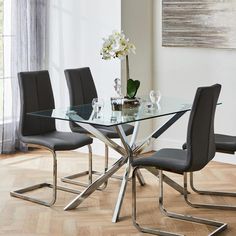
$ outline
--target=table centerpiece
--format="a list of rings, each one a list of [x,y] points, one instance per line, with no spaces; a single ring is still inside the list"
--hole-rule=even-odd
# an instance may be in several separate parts
[[[108,38],[103,38],[103,43],[102,48],[100,54],[102,55],[102,59],[107,60],[114,59],[112,58],[117,58],[121,60],[125,59],[126,65],[126,94],[122,99],[118,99],[121,103],[120,105],[120,102],[117,106],[113,106],[114,111],[115,110],[120,110],[124,108],[133,108],[139,106],[140,104],[139,100],[136,97],[137,92],[139,87],[140,87],[140,81],[138,80],[134,80],[130,78],[129,63],[129,59],[128,55],[131,53],[135,53],[136,48],[134,44],[129,42],[129,39],[124,36],[126,35],[122,32],[115,31],[110,35],[109,34]]]

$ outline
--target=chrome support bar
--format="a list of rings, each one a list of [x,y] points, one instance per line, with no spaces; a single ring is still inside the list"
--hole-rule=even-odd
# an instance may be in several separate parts
[[[126,190],[127,185],[129,178],[130,171],[131,169],[130,161],[128,158],[128,161],[126,165],[126,168],[121,185],[117,200],[114,210],[112,220],[113,223],[116,223],[119,218],[119,216],[123,201]]]
[[[139,127],[139,122],[136,122],[135,124],[135,128],[131,139],[130,146],[128,143],[127,139],[123,138],[125,137],[125,133],[122,130],[122,126],[118,126],[117,129],[117,131],[121,139],[126,147],[127,155],[129,157],[128,161],[126,165],[126,168],[121,185],[117,200],[114,210],[112,220],[113,223],[117,222],[117,221],[119,218],[120,212],[125,194],[126,189],[129,178],[130,173],[131,169],[131,163],[133,159],[133,151],[131,147],[133,146],[136,141],[138,129]],[[145,183],[142,175],[141,172],[138,172],[137,174],[140,184],[143,186]]]
[[[229,210],[236,210],[236,206],[230,205],[215,204],[199,203],[194,203],[189,200],[188,195],[186,195],[185,200],[187,203],[189,205],[196,208],[201,208],[199,207],[212,209]],[[190,176],[190,185],[193,191],[199,194],[204,195],[220,196],[235,197],[236,197],[236,193],[232,192],[226,192],[212,191],[208,191],[198,190],[194,187],[193,180],[193,174],[191,171]]]
[[[181,194],[184,194],[184,190],[182,186],[164,174],[163,175],[163,181],[177,191]],[[155,167],[146,167],[145,169],[151,173],[155,176],[158,177],[159,175],[159,170]],[[136,170],[139,171],[139,170],[140,169]],[[138,176],[137,177],[138,179]]]
[[[92,156],[92,149],[91,145],[88,145],[89,157],[89,162],[88,169],[89,170],[85,171],[71,175],[67,176],[61,178],[61,181],[67,183],[76,185],[84,187],[88,187],[92,182],[92,175],[95,174],[101,173],[97,171],[93,171]],[[73,179],[85,176],[88,175],[88,182],[83,182]],[[106,182],[101,186],[103,187],[99,187],[98,190],[103,190],[106,188],[107,184],[107,182]],[[106,159],[105,162],[105,166],[104,173],[107,169],[107,167],[108,163]]]
[[[138,155],[139,154],[149,145],[162,134],[171,126],[187,112],[188,111],[183,111],[178,113],[177,113],[173,116],[163,125],[159,128],[157,129],[150,135],[138,146],[133,150],[134,155]]]
[[[135,144],[137,137],[140,125],[140,122],[136,121],[134,125],[134,129],[133,133],[131,137],[130,144],[130,146],[132,149]]]
[[[97,138],[116,151],[123,156],[126,156],[126,152],[124,148],[119,145],[112,140],[105,136],[104,134],[94,127],[92,125],[84,123],[78,123],[79,125],[80,126],[85,129]]]
[[[133,134],[132,133],[131,139],[129,145],[131,147],[132,151],[132,153],[136,145],[135,143],[137,138],[140,125],[140,122],[138,121],[136,122],[135,122]],[[145,185],[145,181],[140,171],[138,171],[137,175],[140,185],[143,186]],[[134,157],[134,154],[133,155]]]
[[[76,190],[61,186],[57,186],[57,161],[56,154],[53,150],[37,145],[33,145],[29,144],[29,146],[34,147],[40,147],[48,150],[52,153],[53,157],[53,184],[47,183],[42,183],[27,187],[17,190],[9,192],[11,196],[15,197],[32,202],[46,206],[50,207],[51,206],[56,202],[57,194],[57,190],[60,190],[76,194],[79,194],[81,191]],[[52,197],[51,201],[47,202],[36,198],[24,195],[24,193],[38,189],[42,188],[44,187],[48,187],[53,189]]]
[[[124,147],[126,151],[126,154],[130,154],[129,157],[130,158],[132,158],[132,150],[130,146],[129,145],[126,134],[125,133],[122,126],[120,125],[119,125],[115,127],[117,132]]]
[[[114,163],[106,172],[97,179],[82,192],[72,201],[63,209],[66,210],[71,210],[77,207],[78,206],[91,194],[99,187],[105,182],[115,173],[127,162],[128,158],[129,157],[122,157]]]

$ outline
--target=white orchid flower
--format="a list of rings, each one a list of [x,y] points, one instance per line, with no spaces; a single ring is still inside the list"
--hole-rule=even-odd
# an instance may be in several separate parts
[[[134,44],[130,43],[128,38],[125,38],[125,34],[123,32],[113,31],[113,33],[106,38],[103,38],[103,43],[102,48],[100,52],[101,55],[104,60],[108,60],[114,58],[124,59],[129,53],[134,53],[135,55],[136,46],[135,48]]]

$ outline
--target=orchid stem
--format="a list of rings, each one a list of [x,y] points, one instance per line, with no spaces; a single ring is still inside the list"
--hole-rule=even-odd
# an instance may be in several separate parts
[[[129,62],[128,55],[126,55],[126,97],[128,95],[127,92],[127,85],[129,78],[130,80],[129,69]]]
[[[128,81],[129,77],[129,62],[128,55],[126,55],[126,81]]]

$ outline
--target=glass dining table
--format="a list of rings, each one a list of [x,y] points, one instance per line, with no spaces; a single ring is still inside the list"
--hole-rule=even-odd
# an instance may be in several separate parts
[[[71,210],[77,207],[89,196],[104,183],[124,165],[125,169],[114,211],[112,219],[112,223],[118,220],[130,173],[132,166],[131,164],[133,159],[138,157],[144,150],[149,145],[162,134],[188,111],[191,109],[191,103],[179,99],[168,97],[162,97],[158,104],[153,105],[146,101],[141,99],[140,106],[137,108],[124,109],[121,111],[112,111],[110,101],[107,101],[101,111],[97,112],[93,108],[91,104],[81,105],[72,107],[32,112],[28,114],[39,117],[57,119],[67,121],[73,121],[92,134],[91,135],[97,138],[113,149],[121,155],[107,170],[104,174],[101,175],[70,202],[63,210]],[[152,119],[165,116],[168,120],[162,125],[154,130],[145,138],[140,142],[136,142],[139,130],[140,122],[144,120]],[[120,143],[116,142],[105,136],[96,128],[98,126],[104,126],[109,127],[114,126],[119,136],[121,141]],[[129,123],[134,123],[134,130],[130,140],[129,141],[121,125]],[[182,194],[183,191],[182,187],[167,176],[164,176],[164,181]],[[145,184],[142,174],[139,171],[138,178],[141,185]],[[151,173],[158,175],[158,169],[150,169]]]

